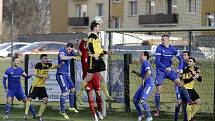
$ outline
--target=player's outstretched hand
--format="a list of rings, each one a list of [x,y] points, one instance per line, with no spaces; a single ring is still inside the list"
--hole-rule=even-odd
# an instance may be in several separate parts
[[[74,56],[73,55],[72,59],[76,60],[78,59]]]
[[[111,51],[107,51],[107,54],[110,55],[114,52]]]
[[[184,73],[183,72],[183,70],[181,69],[177,69],[177,73],[180,74]]]
[[[172,70],[171,67],[167,67],[166,70],[168,72],[170,72]]]

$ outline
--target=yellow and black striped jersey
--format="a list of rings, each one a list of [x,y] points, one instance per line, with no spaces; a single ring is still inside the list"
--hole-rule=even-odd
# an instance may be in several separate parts
[[[97,54],[95,55],[100,56],[104,54],[103,52],[104,52],[101,46],[101,42],[97,34],[93,33],[89,33],[88,38],[87,36],[88,42],[88,48],[90,53],[93,54]]]

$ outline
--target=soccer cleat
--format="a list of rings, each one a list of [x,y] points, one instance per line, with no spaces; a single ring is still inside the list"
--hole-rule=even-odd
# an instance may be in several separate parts
[[[99,121],[97,116],[95,112],[94,119],[95,121]]]
[[[3,117],[3,119],[8,119],[8,115],[6,114],[4,114]]]
[[[69,111],[72,112],[79,113],[79,111],[77,109],[73,108],[69,108]]]
[[[160,111],[158,110],[156,111],[155,111],[154,115],[155,117],[159,117],[160,113]]]
[[[99,119],[103,120],[104,119],[102,113],[98,111],[97,111]]]
[[[138,116],[138,120],[136,121],[142,121],[143,117],[144,119],[145,117],[143,114],[142,116]]]
[[[28,119],[28,115],[26,114],[24,114],[24,120],[27,120]]]
[[[153,119],[151,116],[150,118],[148,117],[147,116],[146,121],[152,121]]]
[[[105,101],[108,102],[116,102],[118,100],[111,98],[113,97],[109,96],[106,98],[105,97]]]
[[[60,110],[60,115],[62,115],[64,119],[68,119],[66,120],[70,119],[68,115],[64,112],[61,112]]]
[[[38,116],[38,121],[44,121],[41,115],[39,118]]]

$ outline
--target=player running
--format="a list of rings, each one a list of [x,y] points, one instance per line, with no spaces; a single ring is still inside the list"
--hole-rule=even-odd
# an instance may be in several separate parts
[[[178,73],[182,73],[183,71],[183,61],[181,57],[179,51],[178,53],[174,46],[169,44],[169,36],[167,35],[163,35],[161,40],[162,42],[162,44],[158,45],[157,49],[156,50],[156,57],[155,61],[156,67],[156,77],[155,82],[156,86],[155,101],[156,107],[155,116],[159,116],[160,112],[160,94],[162,87],[163,82],[165,78],[167,78],[174,81],[177,85],[182,86],[182,83],[181,83],[179,78],[177,74],[173,69],[172,64],[172,59],[174,55],[176,56],[179,61],[179,63],[177,71]]]
[[[136,121],[142,121],[142,119],[144,116],[142,112],[139,104],[141,104],[141,107],[142,105],[145,111],[146,111],[147,115],[146,121],[152,121],[152,117],[150,111],[149,105],[146,102],[146,101],[151,94],[154,88],[154,79],[152,77],[152,68],[150,62],[148,61],[149,57],[149,53],[146,51],[144,51],[144,52],[140,54],[141,67],[140,72],[142,73],[137,72],[134,70],[132,70],[132,73],[134,73],[141,77],[142,79],[142,83],[135,94],[133,98],[133,102],[135,106],[138,113],[138,120]]]
[[[41,62],[38,62],[35,66],[35,75],[34,73],[35,78],[31,86],[28,97],[26,104],[25,111],[25,119],[27,119],[28,111],[29,111],[29,107],[32,101],[32,99],[36,99],[38,97],[39,100],[42,100],[42,102],[38,113],[36,117],[37,117],[39,121],[43,121],[43,120],[42,116],[45,109],[47,105],[48,101],[48,96],[46,91],[45,84],[46,81],[49,77],[49,73],[48,75],[49,69],[55,69],[62,66],[64,64],[62,63],[59,65],[52,65],[52,64],[48,59],[48,58],[47,54],[43,54],[39,56],[41,57],[40,58]]]
[[[27,79],[28,79],[32,76],[31,75],[27,75],[24,71],[20,66],[20,59],[17,57],[13,57],[12,62],[12,67],[10,67],[6,70],[4,75],[3,76],[3,84],[5,91],[7,94],[7,98],[6,111],[3,117],[3,119],[8,119],[9,111],[10,113],[10,108],[12,101],[12,100],[14,97],[15,96],[19,101],[22,100],[25,104],[27,99],[27,98],[23,91],[20,80],[22,75],[24,77]],[[32,113],[34,119],[36,116],[36,114],[34,108],[30,105],[29,105],[31,113]],[[8,79],[8,84],[6,84],[6,82]]]
[[[69,98],[70,106],[69,111],[73,112],[78,113],[78,111],[79,110],[75,109],[74,105],[75,87],[73,82],[72,81],[70,76],[69,75],[69,70],[70,60],[72,59],[76,59],[74,51],[73,45],[72,43],[68,43],[65,47],[60,49],[58,55],[58,64],[61,64],[63,62],[65,63],[59,68],[57,68],[56,81],[57,79],[58,84],[59,84],[61,89],[61,93],[62,93],[60,97],[60,104],[61,110],[60,108],[60,113],[65,119],[69,119],[69,116],[67,115],[65,110],[66,106],[66,101],[65,101],[68,94],[67,93],[69,90]]]

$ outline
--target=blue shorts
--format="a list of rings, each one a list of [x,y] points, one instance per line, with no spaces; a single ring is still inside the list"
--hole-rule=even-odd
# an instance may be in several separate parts
[[[161,69],[156,69],[156,77],[155,82],[156,86],[162,85],[164,80],[165,80],[165,78],[169,79],[173,81],[174,81],[179,78],[177,74],[173,69],[169,72],[165,72],[160,70]]]
[[[151,84],[147,84],[147,83],[143,86],[141,85],[136,92],[133,98],[137,100],[143,99],[142,100],[146,101],[153,91],[154,87],[155,86]]]
[[[73,82],[68,74],[56,74],[56,79],[59,85],[60,85],[61,91],[63,93],[64,93],[73,88],[75,88],[74,84],[73,83]]]
[[[16,100],[20,100],[18,101],[25,99],[26,97],[26,96],[22,89],[18,89],[20,90],[8,90],[7,97],[11,97],[14,98],[14,96],[18,99]]]

